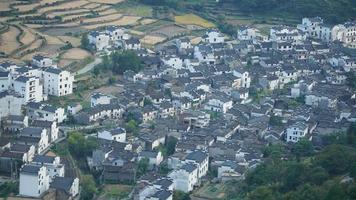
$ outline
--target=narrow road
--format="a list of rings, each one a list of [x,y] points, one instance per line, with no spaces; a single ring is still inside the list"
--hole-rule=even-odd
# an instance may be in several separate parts
[[[95,60],[92,62],[88,64],[81,69],[76,72],[76,75],[80,75],[88,72],[92,70],[94,67],[102,62],[102,59],[99,57],[95,57]]]

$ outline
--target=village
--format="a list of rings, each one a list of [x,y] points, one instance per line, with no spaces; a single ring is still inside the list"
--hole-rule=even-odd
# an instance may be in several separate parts
[[[347,129],[356,119],[356,97],[353,73],[356,69],[356,21],[332,26],[328,25],[319,17],[302,19],[300,24],[294,27],[281,25],[271,27],[267,35],[254,26],[240,27],[234,36],[230,37],[215,28],[207,29],[200,39],[182,36],[168,41],[149,49],[141,45],[141,40],[132,35],[125,27],[107,25],[105,29],[89,31],[86,36],[90,46],[95,52],[95,57],[112,54],[116,51],[132,51],[142,60],[143,70],[127,70],[114,81],[115,93],[96,91],[90,93],[90,105],[85,106],[79,102],[69,102],[65,107],[52,103],[51,99],[60,99],[74,94],[82,82],[76,82],[77,73],[61,69],[51,57],[39,54],[33,55],[31,63],[21,66],[8,61],[0,63],[0,116],[2,129],[0,143],[0,172],[9,178],[4,181],[18,181],[18,196],[36,198],[79,199],[83,191],[80,174],[77,170],[76,162],[56,154],[57,146],[70,139],[72,132],[83,133],[85,140],[93,140],[96,144],[87,155],[82,155],[81,164],[86,166],[90,174],[95,174],[98,182],[107,184],[116,183],[128,184],[132,186],[126,198],[141,200],[172,200],[176,191],[191,194],[210,182],[221,182],[244,179],[244,175],[264,161],[263,151],[266,146],[277,143],[292,145],[301,140],[310,140],[315,147],[322,147],[320,140],[321,136]],[[85,73],[91,73],[98,64]]]

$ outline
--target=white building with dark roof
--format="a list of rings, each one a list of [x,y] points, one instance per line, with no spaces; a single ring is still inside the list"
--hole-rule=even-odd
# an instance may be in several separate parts
[[[302,122],[297,122],[293,124],[286,129],[286,141],[289,142],[297,142],[302,138],[303,138],[307,135],[308,131],[308,125]]]
[[[198,168],[196,164],[190,163],[186,163],[188,164],[185,164],[181,167],[173,171],[168,174],[168,177],[172,179],[174,183],[174,187],[176,191],[177,190],[188,193],[189,192],[193,190],[195,185],[198,183]]]
[[[98,136],[99,139],[103,139],[111,141],[121,142],[122,143],[126,142],[126,130],[123,128],[119,127],[114,129],[108,130],[99,131],[97,136]]]
[[[58,190],[63,192],[69,196],[70,197],[76,197],[79,193],[79,180],[78,178],[60,177],[55,177],[50,184],[50,188]]]
[[[27,197],[39,197],[45,193],[49,188],[49,176],[47,172],[47,168],[44,166],[35,165],[29,164],[27,164],[22,167],[20,171],[19,188],[19,195]]]
[[[10,88],[23,97],[24,97],[25,102],[39,102],[44,100],[43,93],[43,86],[41,83],[39,78],[35,77],[18,76],[15,80],[13,80]]]
[[[43,89],[44,93],[48,95],[59,96],[63,96],[68,95],[73,93],[73,87],[74,77],[70,72],[63,70],[51,67],[43,71]]]
[[[33,56],[32,59],[32,65],[36,66],[37,67],[43,68],[44,67],[49,67],[53,66],[53,60],[51,58],[43,56],[38,54],[38,55]]]
[[[110,36],[106,33],[102,33],[97,31],[93,31],[88,34],[88,37],[89,43],[95,46],[96,50],[100,51],[105,49],[109,47]]]
[[[33,164],[41,166],[45,166],[47,169],[48,174],[50,179],[49,178],[49,182],[52,182],[55,177],[64,177],[65,173],[65,168],[64,164],[61,163],[60,157],[56,156],[37,155],[33,158],[31,165],[32,164]]]

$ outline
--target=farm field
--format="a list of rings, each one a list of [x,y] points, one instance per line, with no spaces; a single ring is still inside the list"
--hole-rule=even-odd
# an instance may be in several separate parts
[[[151,35],[147,35],[145,36],[141,39],[141,41],[142,43],[150,45],[154,45],[163,41],[167,39],[167,38],[159,36]]]
[[[20,43],[18,42],[16,37],[19,35],[20,35],[20,30],[17,28],[13,26],[10,26],[7,32],[3,33],[0,37],[0,52],[5,52],[3,53],[9,54],[13,51],[20,47]]]
[[[212,23],[194,14],[187,14],[183,15],[175,16],[174,19],[176,23],[184,25],[195,25],[200,26],[204,28],[212,28],[216,26]]]
[[[129,33],[139,38],[143,44],[150,48],[156,45],[172,39],[176,37],[191,36],[195,29],[209,28],[215,25],[197,15],[172,12],[168,10],[168,15],[158,15],[159,16],[166,16],[163,18],[157,17],[157,10],[150,6],[142,4],[136,1],[120,0],[56,0],[14,1],[0,0],[0,12],[9,9],[17,9],[18,20],[11,15],[1,17],[0,20],[5,24],[9,25],[9,29],[3,31],[0,35],[0,50],[10,59],[29,61],[34,54],[39,53],[53,57],[57,61],[59,66],[66,67],[76,66],[81,63],[81,59],[86,59],[90,53],[80,49],[82,33],[97,29],[101,29],[107,26],[123,26],[127,29]],[[65,45],[70,43],[73,47],[71,50],[64,50]],[[21,3],[17,5],[10,5],[13,3]],[[160,13],[163,9],[158,9]]]

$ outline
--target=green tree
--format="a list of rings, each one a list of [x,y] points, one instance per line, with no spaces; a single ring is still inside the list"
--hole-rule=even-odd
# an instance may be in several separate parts
[[[191,199],[188,193],[186,193],[179,191],[175,190],[173,194],[173,200],[191,200]]]
[[[146,173],[148,169],[149,165],[149,159],[147,158],[143,158],[139,160],[137,166],[137,177],[140,177]]]
[[[304,138],[303,138],[297,142],[297,143],[293,145],[292,149],[292,153],[295,155],[298,160],[302,157],[309,156],[313,154],[313,147],[312,142]]]
[[[175,153],[175,151],[176,145],[178,141],[177,138],[170,136],[169,137],[168,136],[165,144],[167,151],[167,156],[169,156]]]
[[[356,123],[352,123],[347,130],[347,142],[350,144],[355,145],[356,143]]]
[[[94,179],[92,175],[83,175],[81,181],[82,190],[81,193],[81,200],[92,200],[95,195],[98,191],[98,190],[95,183]]]
[[[255,190],[248,194],[247,199],[250,200],[276,200],[274,193],[269,187],[265,186],[261,186],[255,189]]]
[[[97,141],[95,138],[91,137],[85,138],[84,134],[79,132],[72,132],[74,133],[70,133],[70,134],[67,141],[68,141],[68,146],[70,153],[74,156],[78,158],[81,158],[90,155],[93,149],[94,150],[97,146]]]
[[[136,133],[138,129],[138,123],[134,120],[132,119],[126,123],[125,126],[126,130],[130,133]]]
[[[81,48],[85,49],[86,50],[91,51],[93,50],[89,42],[88,35],[89,34],[83,34],[81,38]]]
[[[321,153],[316,156],[316,163],[326,169],[329,173],[334,175],[338,175],[346,173],[350,169],[351,165],[351,163],[355,162],[356,158],[356,155],[354,149],[352,148],[341,145],[331,145],[327,147]]]
[[[113,73],[118,74],[123,74],[125,71],[130,70],[131,70],[137,73],[138,72],[143,68],[143,65],[141,59],[134,51],[128,50],[126,51],[118,51],[111,54],[111,58],[112,68]]]

